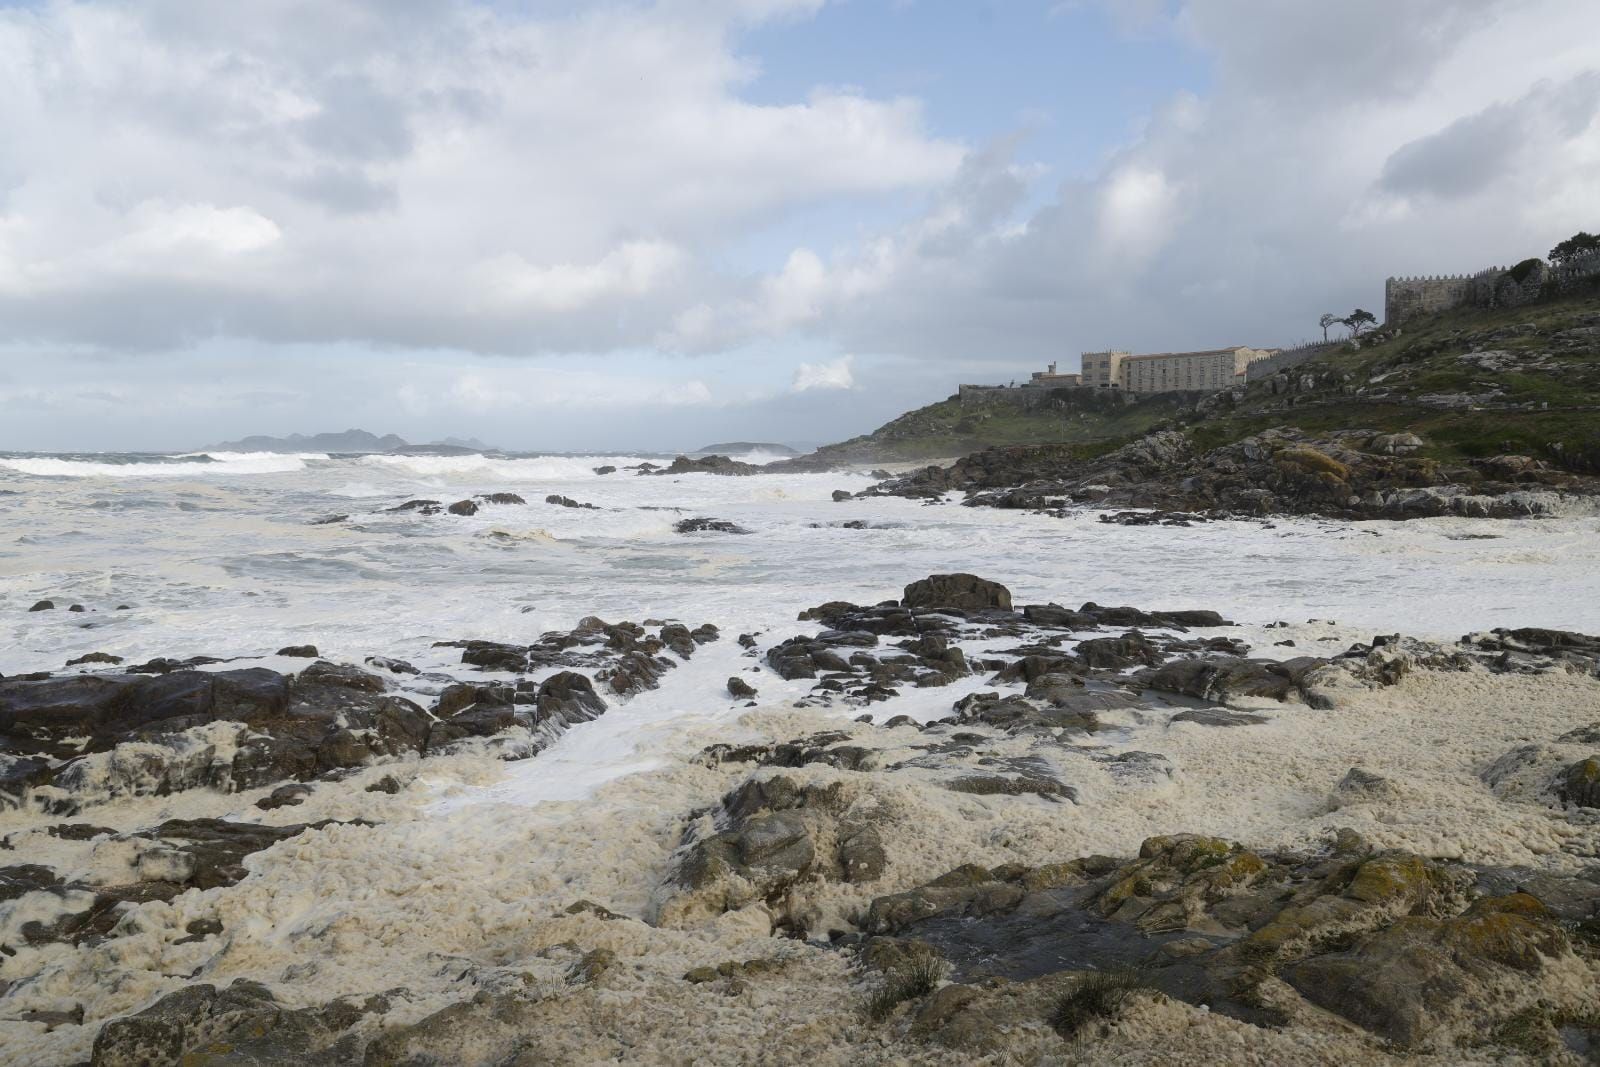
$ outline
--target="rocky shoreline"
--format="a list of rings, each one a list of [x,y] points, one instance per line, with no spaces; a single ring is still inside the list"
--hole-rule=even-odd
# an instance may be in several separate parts
[[[1500,629],[1437,645],[1385,634],[1325,655],[1253,649],[1215,611],[1014,603],[1006,587],[969,574],[930,575],[885,604],[820,603],[788,630],[738,635],[742,672],[694,700],[749,706],[734,733],[660,756],[660,769],[619,781],[561,823],[494,818],[494,830],[437,812],[437,781],[492,782],[583,722],[618,713],[722,636],[713,624],[581,622],[527,644],[460,641],[460,670],[430,675],[378,655],[361,666],[314,660],[297,671],[195,660],[1,679],[0,1034],[30,1062],[342,1063],[753,1062],[779,1036],[796,1061],[886,1063],[1162,1062],[1168,1054],[1218,1062],[1581,1062],[1600,1045],[1600,638],[1546,629]],[[799,698],[762,704],[767,683],[804,686]]]
[[[1600,513],[1600,478],[1561,471],[1530,456],[1501,455],[1452,466],[1419,456],[1426,443],[1414,434],[1349,431],[1318,435],[1291,429],[1274,429],[1208,451],[1197,448],[1190,437],[1174,429],[1157,432],[1095,459],[1083,460],[1070,448],[1035,446],[990,449],[967,456],[948,467],[929,467],[876,485],[856,496],[892,495],[934,501],[953,491],[965,492],[968,505],[1046,511],[1072,506],[1146,509],[1221,517],[1317,516],[1348,520],[1440,517],[1511,518]]]

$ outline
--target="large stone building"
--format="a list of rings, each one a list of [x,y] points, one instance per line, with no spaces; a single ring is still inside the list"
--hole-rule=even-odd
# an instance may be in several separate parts
[[[1128,352],[1116,350],[1082,353],[1082,385],[1091,388],[1113,388],[1135,393],[1156,393],[1176,391],[1220,391],[1245,381],[1246,370],[1252,362],[1272,355],[1272,350],[1239,347],[1203,351],[1134,355]]]

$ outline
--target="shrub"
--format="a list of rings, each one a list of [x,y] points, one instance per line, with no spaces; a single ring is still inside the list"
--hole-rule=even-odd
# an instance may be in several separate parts
[[[925,997],[937,989],[944,977],[946,966],[943,960],[932,956],[920,956],[887,972],[881,984],[868,996],[864,1008],[865,1013],[873,1022],[880,1022],[888,1018],[901,1003]]]
[[[1091,972],[1078,979],[1074,986],[1057,1004],[1050,1023],[1062,1037],[1070,1039],[1077,1037],[1088,1025],[1096,1021],[1109,1022],[1118,1015],[1133,992],[1151,987],[1149,979],[1136,968],[1124,967]]]
[[[1541,261],[1535,257],[1520,262],[1514,266],[1507,272],[1512,279],[1520,285],[1531,273],[1541,265]]]

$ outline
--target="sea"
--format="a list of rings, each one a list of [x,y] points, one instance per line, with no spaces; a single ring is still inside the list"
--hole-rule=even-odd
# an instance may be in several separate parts
[[[0,674],[63,670],[68,660],[99,651],[133,663],[155,658],[216,657],[225,666],[299,667],[276,651],[310,643],[326,659],[359,664],[374,656],[406,660],[422,671],[421,680],[397,680],[426,705],[445,676],[466,677],[455,640],[526,642],[594,615],[609,621],[673,620],[715,624],[726,638],[670,676],[663,687],[570,732],[544,756],[537,796],[569,797],[648,761],[631,738],[644,721],[658,731],[730,711],[706,695],[752,663],[733,639],[743,632],[779,639],[817,626],[796,621],[799,611],[831,599],[877,604],[930,573],[971,572],[1007,585],[1016,603],[1125,604],[1147,609],[1210,608],[1224,613],[1262,656],[1327,655],[1381,633],[1447,640],[1488,628],[1532,626],[1600,632],[1600,518],[1339,522],[1307,518],[1124,527],[1089,509],[1061,516],[884,497],[833,501],[834,490],[860,491],[875,482],[868,472],[650,475],[629,469],[670,456],[593,454],[348,455],[210,452],[183,454],[0,454]],[[514,492],[525,504],[483,504],[474,516],[394,510],[410,499],[454,500]],[[947,713],[955,690],[910,692],[874,710],[922,718]],[[680,519],[728,520],[746,533],[676,532]],[[786,684],[769,673],[755,680],[766,699],[784,696]],[[555,495],[593,507],[573,508],[546,501]],[[735,458],[763,464],[779,457],[757,454]]]

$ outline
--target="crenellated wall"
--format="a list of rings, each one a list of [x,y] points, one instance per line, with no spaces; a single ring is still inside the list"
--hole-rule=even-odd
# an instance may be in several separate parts
[[[1522,306],[1544,297],[1567,292],[1600,274],[1600,253],[1592,253],[1555,268],[1541,260],[1532,260],[1515,268],[1493,267],[1473,274],[1390,278],[1385,283],[1385,325],[1395,325],[1417,315],[1437,313],[1459,307],[1495,308]]]

